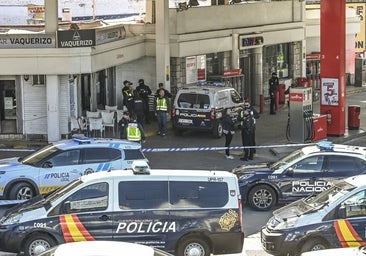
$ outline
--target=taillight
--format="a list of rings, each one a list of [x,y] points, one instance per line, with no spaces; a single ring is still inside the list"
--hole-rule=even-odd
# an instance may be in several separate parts
[[[211,108],[210,115],[210,119],[213,120],[215,119],[215,109],[213,108]]]
[[[238,208],[239,220],[239,224],[243,232],[243,228],[242,213],[242,203],[240,195],[238,198]]]
[[[175,117],[176,113],[175,112],[175,105],[173,105],[172,108],[171,116],[174,117]]]

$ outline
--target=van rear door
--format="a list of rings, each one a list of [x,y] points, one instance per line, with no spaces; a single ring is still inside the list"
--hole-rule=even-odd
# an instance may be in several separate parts
[[[177,105],[176,107],[178,111],[176,113],[176,125],[180,127],[196,127],[198,128],[211,127],[211,119],[210,98],[207,90],[207,94],[198,93],[194,92],[186,92],[182,93],[178,96]]]

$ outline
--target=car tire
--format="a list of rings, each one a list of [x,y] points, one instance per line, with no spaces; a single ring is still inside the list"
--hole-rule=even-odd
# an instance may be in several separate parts
[[[49,235],[38,233],[34,234],[32,234],[26,241],[24,245],[23,250],[25,256],[35,256],[55,246],[56,244],[55,240],[50,237]]]
[[[212,253],[210,247],[207,242],[203,239],[199,237],[195,236],[189,236],[187,237],[182,239],[178,244],[179,244],[177,250],[177,256],[188,256],[192,255],[199,256],[208,256]]]
[[[329,247],[325,241],[321,239],[315,238],[310,238],[302,245],[301,249],[301,253],[306,252],[312,251],[316,251],[321,250],[328,249]]]
[[[213,130],[212,132],[214,137],[217,138],[221,138],[223,133],[223,129],[221,121],[216,121],[213,126]]]
[[[250,191],[248,197],[248,202],[250,206],[251,207],[256,210],[261,211],[266,211],[272,209],[276,203],[277,199],[277,196],[274,190],[274,189],[267,185],[260,185],[253,187]]]
[[[35,189],[29,183],[25,182],[21,182],[14,184],[10,190],[9,195],[9,199],[12,200],[21,200],[33,198],[35,195]]]

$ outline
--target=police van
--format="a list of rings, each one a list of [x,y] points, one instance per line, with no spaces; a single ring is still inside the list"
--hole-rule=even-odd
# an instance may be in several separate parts
[[[208,131],[212,133],[214,137],[219,138],[222,136],[223,132],[221,119],[225,108],[230,108],[233,121],[236,122],[240,111],[244,105],[244,101],[238,92],[234,88],[225,86],[223,83],[217,82],[203,82],[205,83],[200,83],[183,86],[177,93],[172,108],[172,122],[174,131],[176,134],[180,134],[186,130],[199,130]]]
[[[310,196],[306,198],[296,201],[273,212],[273,215],[261,231],[261,239],[264,250],[268,253],[274,255],[299,255],[304,252],[331,248],[356,247],[366,245],[366,175],[355,176],[339,181],[335,181],[331,188],[315,196]]]
[[[138,243],[151,246],[180,256],[187,255],[207,256],[211,254],[221,254],[238,253],[242,251],[244,239],[242,223],[242,215],[241,200],[236,176],[228,172],[222,171],[153,170],[146,168],[142,165],[130,170],[102,172],[83,176],[64,187],[45,197],[39,196],[29,200],[10,209],[0,220],[0,251],[18,253],[22,252],[26,255],[36,255],[56,245],[68,242],[100,240],[113,240]]]

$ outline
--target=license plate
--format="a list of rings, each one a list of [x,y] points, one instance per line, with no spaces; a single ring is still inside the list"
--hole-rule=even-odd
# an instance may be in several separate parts
[[[178,122],[181,123],[188,124],[192,124],[193,122],[193,120],[189,119],[178,119]]]

